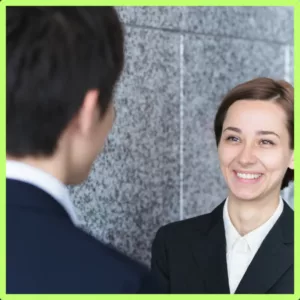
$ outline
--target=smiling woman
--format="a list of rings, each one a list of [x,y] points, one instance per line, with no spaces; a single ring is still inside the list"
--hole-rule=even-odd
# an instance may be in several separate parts
[[[260,143],[261,146],[255,149],[271,149],[268,151],[259,151],[266,155],[271,154],[280,159],[285,159],[287,164],[286,168],[280,168],[285,173],[278,180],[282,182],[281,189],[285,188],[294,177],[293,164],[294,132],[294,91],[292,86],[284,81],[277,81],[267,78],[259,78],[239,85],[229,92],[221,104],[215,118],[215,134],[216,140],[219,150],[219,155],[221,154],[223,147],[221,136],[226,136],[230,139],[228,131],[225,135],[225,130],[231,131],[231,135],[235,131],[234,139],[240,138],[240,144],[242,144],[242,138],[250,137],[251,133],[255,133],[256,137],[255,141]],[[246,132],[243,135],[242,128],[232,126],[226,127],[233,122],[245,127]],[[223,168],[223,175],[227,178]],[[283,151],[280,156],[278,152]],[[247,150],[249,148],[243,147]]]
[[[152,270],[166,293],[194,293],[217,294],[237,293],[248,294],[286,294],[294,292],[294,227],[294,213],[280,196],[281,190],[293,180],[294,156],[294,88],[285,81],[277,81],[267,78],[258,78],[236,86],[226,95],[217,112],[214,125],[216,141],[221,169],[228,187],[228,197],[211,213],[194,218],[166,225],[158,231],[152,247]]]

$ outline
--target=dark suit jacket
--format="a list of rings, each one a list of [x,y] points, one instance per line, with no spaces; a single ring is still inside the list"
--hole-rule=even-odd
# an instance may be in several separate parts
[[[211,213],[194,218],[169,224],[159,229],[152,246],[152,271],[158,280],[164,293],[224,294],[230,294],[229,288],[226,257],[226,247],[225,232],[223,220],[223,211],[224,201]],[[235,294],[294,294],[294,214],[291,208],[285,203],[283,213],[264,240],[248,268],[237,289]]]
[[[133,261],[116,251],[106,246],[74,226],[69,217],[57,201],[40,189],[29,184],[13,180],[7,180],[7,283],[7,293],[11,294],[28,293],[36,294],[43,293],[68,293],[72,294],[89,293],[148,293],[155,292],[155,287],[146,268]]]

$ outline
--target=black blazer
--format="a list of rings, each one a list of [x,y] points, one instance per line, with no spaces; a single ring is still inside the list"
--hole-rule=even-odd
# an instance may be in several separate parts
[[[48,194],[32,185],[14,180],[7,180],[7,214],[6,218],[7,224],[6,232],[7,236],[6,260],[7,264],[6,292],[10,294],[25,294],[30,293],[34,294],[55,293],[59,294],[104,293],[149,293],[156,292],[154,284],[149,276],[148,270],[144,267],[98,241],[73,225],[63,208]]]
[[[169,224],[159,229],[152,246],[152,258],[151,265],[153,274],[157,278],[164,293],[224,294],[230,294],[228,279],[226,256],[226,242],[223,218],[223,208],[225,200],[209,214]],[[235,294],[294,294],[294,211],[284,202],[284,211],[261,245],[248,268],[237,289]]]

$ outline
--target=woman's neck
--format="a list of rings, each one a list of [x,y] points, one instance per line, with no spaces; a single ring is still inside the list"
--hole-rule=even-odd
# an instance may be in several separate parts
[[[228,200],[228,212],[232,223],[238,232],[243,236],[254,230],[262,225],[273,215],[277,208],[279,204],[280,194],[276,193],[276,195],[271,195],[267,198],[254,200],[242,200],[238,199],[233,195],[229,195]]]

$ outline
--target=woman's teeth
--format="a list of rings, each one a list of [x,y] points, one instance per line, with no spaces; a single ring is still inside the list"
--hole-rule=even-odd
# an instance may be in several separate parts
[[[255,179],[259,178],[262,174],[252,174],[246,173],[248,174],[242,173],[236,173],[239,178],[246,179]]]

